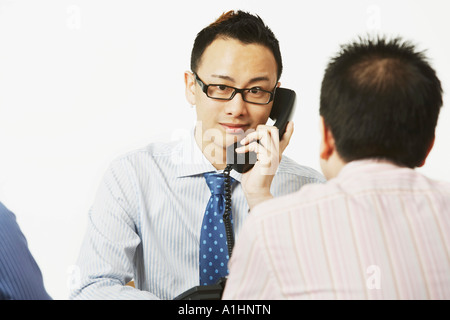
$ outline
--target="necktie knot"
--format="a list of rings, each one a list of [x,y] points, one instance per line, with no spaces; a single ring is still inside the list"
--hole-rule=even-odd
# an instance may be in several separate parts
[[[216,195],[224,195],[225,193],[225,179],[223,174],[219,173],[205,173],[204,176],[207,184],[211,192],[211,194]],[[232,185],[235,180],[234,179],[230,177]]]

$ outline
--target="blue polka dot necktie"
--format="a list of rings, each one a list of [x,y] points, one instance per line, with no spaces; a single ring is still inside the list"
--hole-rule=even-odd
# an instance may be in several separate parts
[[[223,174],[219,173],[205,173],[204,175],[207,184],[211,191],[211,196],[206,208],[201,229],[200,244],[200,270],[200,285],[207,285],[216,283],[222,277],[228,275],[228,263],[229,257],[226,233],[223,217],[225,210],[225,179]],[[230,177],[232,185],[235,180]]]

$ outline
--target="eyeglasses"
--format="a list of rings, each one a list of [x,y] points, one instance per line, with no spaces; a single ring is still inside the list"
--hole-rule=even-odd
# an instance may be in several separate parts
[[[244,101],[255,104],[263,105],[267,105],[273,100],[274,96],[274,92],[265,90],[261,89],[257,87],[241,89],[221,84],[211,84],[207,85],[200,79],[196,73],[194,73],[196,80],[204,93],[210,98],[214,99],[223,100],[232,100],[237,93],[241,94]],[[276,87],[277,86],[272,90],[275,91]]]

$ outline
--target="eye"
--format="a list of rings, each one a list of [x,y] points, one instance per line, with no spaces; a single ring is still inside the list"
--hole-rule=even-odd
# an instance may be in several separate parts
[[[227,99],[233,94],[233,90],[235,89],[228,87],[227,85],[223,85],[220,84],[216,85],[210,85],[207,93],[210,97],[215,98],[223,99]]]
[[[252,94],[257,94],[261,93],[262,89],[259,87],[256,87],[249,89],[249,92]]]

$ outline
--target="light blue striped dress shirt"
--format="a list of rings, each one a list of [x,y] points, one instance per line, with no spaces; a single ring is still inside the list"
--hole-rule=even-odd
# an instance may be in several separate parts
[[[71,299],[172,299],[190,288],[199,284],[199,238],[204,211],[210,197],[210,191],[202,174],[206,172],[217,171],[204,156],[196,144],[192,130],[178,141],[151,144],[147,147],[125,155],[112,162],[103,179],[89,213],[88,228],[77,263],[78,275],[70,295]],[[276,197],[297,191],[305,184],[325,181],[322,175],[313,169],[301,166],[283,156],[271,186],[271,192]],[[241,184],[235,183],[232,190],[232,208],[236,238],[248,213],[248,207]],[[233,170],[230,175],[240,183],[242,175]],[[134,278],[136,288],[124,285]]]
[[[15,215],[10,211],[0,202],[0,300],[50,300],[51,298],[46,291],[44,285],[41,271],[34,258],[29,250],[27,241],[18,224]]]

